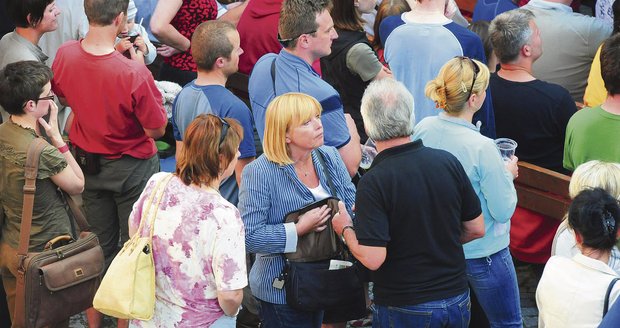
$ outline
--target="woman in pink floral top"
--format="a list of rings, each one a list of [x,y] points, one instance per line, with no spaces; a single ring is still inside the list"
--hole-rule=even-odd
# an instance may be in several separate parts
[[[233,119],[224,119],[211,115],[199,115],[188,127],[184,140],[184,146],[178,159],[175,175],[167,185],[154,222],[153,251],[156,273],[156,297],[155,314],[150,321],[133,320],[130,326],[139,327],[235,327],[235,317],[242,299],[242,288],[247,285],[247,279],[244,242],[245,238],[244,227],[237,209],[219,194],[218,189],[220,181],[231,175],[237,161],[239,144],[243,135],[241,126]],[[151,178],[140,198],[134,205],[129,221],[130,235],[137,232],[144,204],[157,182],[166,177],[169,173],[158,173]],[[148,233],[150,227],[145,227],[141,234]]]

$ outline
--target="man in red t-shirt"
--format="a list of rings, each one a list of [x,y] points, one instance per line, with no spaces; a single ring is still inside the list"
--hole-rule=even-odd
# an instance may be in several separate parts
[[[166,113],[162,105],[162,98],[149,71],[139,59],[144,55],[130,47],[131,59],[126,58],[113,48],[115,39],[125,25],[128,0],[84,0],[84,8],[89,21],[89,32],[83,40],[66,42],[59,50],[52,66],[54,73],[53,90],[61,100],[72,108],[73,116],[67,123],[69,137],[77,152],[85,174],[85,187],[83,198],[86,213],[93,232],[97,234],[108,264],[118,250],[119,240],[123,243],[128,239],[127,221],[133,205],[141,193],[151,175],[159,171],[157,152],[153,139],[161,137],[164,133],[167,122]]]

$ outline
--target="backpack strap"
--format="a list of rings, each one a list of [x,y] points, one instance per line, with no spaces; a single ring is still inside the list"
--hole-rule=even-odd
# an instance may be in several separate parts
[[[273,61],[272,61],[270,70],[271,74],[274,96],[277,96],[276,89],[276,67],[275,67],[277,56],[276,56]]]

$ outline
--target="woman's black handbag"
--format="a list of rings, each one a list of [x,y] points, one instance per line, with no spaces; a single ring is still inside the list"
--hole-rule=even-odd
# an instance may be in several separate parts
[[[366,309],[363,282],[359,273],[358,264],[354,262],[352,266],[345,268],[333,270],[329,270],[330,260],[313,262],[299,262],[287,261],[285,271],[285,284],[287,299],[287,304],[293,308],[304,311],[333,310],[348,308],[355,304],[356,313],[352,314],[352,318],[360,318],[365,316]]]
[[[360,266],[350,254],[343,243],[337,236],[331,226],[331,216],[327,223],[328,227],[320,233],[313,233],[299,238],[296,252],[284,256],[285,266],[279,279],[283,279],[286,292],[287,304],[293,308],[304,311],[332,310],[336,311],[346,309],[352,319],[364,317],[366,313],[365,294]],[[338,210],[338,199],[334,197],[328,198],[308,205],[286,215],[285,222],[290,222],[311,209],[327,204],[332,210],[332,217]],[[318,156],[329,184],[331,194],[336,195],[335,189],[322,155],[319,151]],[[346,267],[339,266],[330,270],[330,264],[332,260],[346,261],[350,266]]]

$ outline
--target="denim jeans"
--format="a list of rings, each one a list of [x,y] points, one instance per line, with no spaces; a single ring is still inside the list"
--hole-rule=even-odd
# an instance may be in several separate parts
[[[454,297],[410,306],[388,306],[376,305],[373,314],[372,328],[390,328],[413,327],[442,328],[446,327],[455,328],[468,328],[470,317],[470,305],[469,290],[464,293]]]
[[[498,252],[487,257],[475,259],[470,259],[466,260],[466,270],[469,283],[488,319],[491,327],[522,327],[522,320],[520,304],[520,298],[516,274],[513,262],[507,247]]]
[[[292,327],[301,328],[320,328],[323,317],[323,311],[308,312],[296,310],[285,304],[274,304],[260,300],[260,309],[259,311],[262,322],[261,328],[288,328]]]

